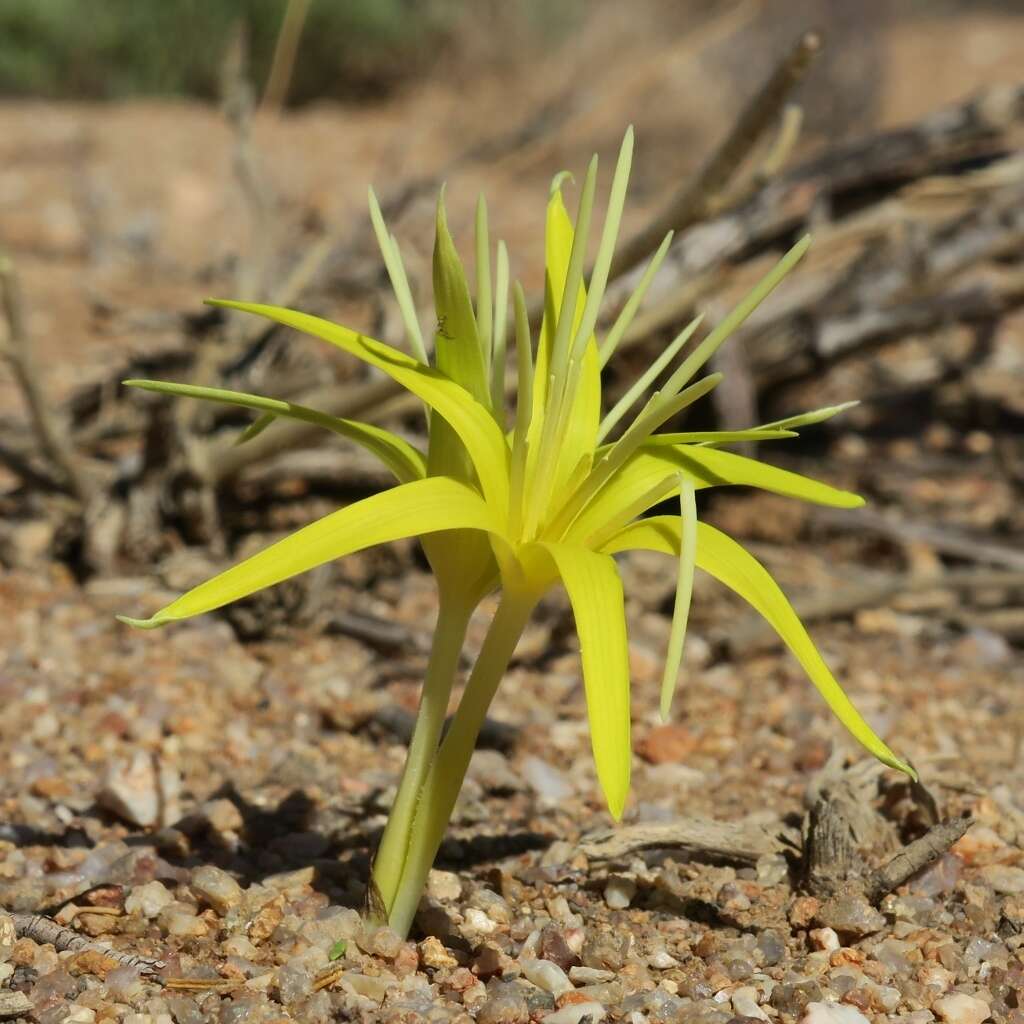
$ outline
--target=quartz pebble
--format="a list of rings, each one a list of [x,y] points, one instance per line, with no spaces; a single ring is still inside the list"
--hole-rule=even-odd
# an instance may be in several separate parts
[[[733,990],[731,997],[731,1004],[734,1011],[738,1016],[754,1018],[765,1021],[769,1020],[768,1015],[758,1006],[757,990],[751,986],[744,986]]]
[[[613,875],[606,883],[604,891],[604,899],[610,909],[625,909],[629,907],[636,893],[637,887],[633,880]]]
[[[553,803],[565,800],[572,794],[573,790],[571,783],[561,771],[548,763],[534,756],[528,756],[522,760],[520,769],[525,780],[538,796],[545,800]]]
[[[841,935],[848,935],[855,938],[860,938],[881,930],[886,926],[886,919],[860,894],[844,894],[825,901],[817,911],[816,918],[819,924],[833,929]]]
[[[178,816],[178,797],[181,785],[180,777],[174,769],[165,764],[157,765],[149,754],[140,750],[129,759],[112,761],[97,796],[97,801],[105,808],[129,823],[144,828],[174,821]]]
[[[418,945],[420,963],[425,967],[435,969],[453,968],[458,966],[458,961],[435,936],[429,936]]]
[[[611,971],[578,965],[570,968],[568,974],[571,981],[579,985],[587,985],[611,981],[615,979],[615,974]]]
[[[655,970],[668,970],[679,966],[679,961],[665,950],[660,950],[650,955],[648,959],[648,965]]]
[[[462,895],[462,884],[456,873],[433,869],[429,872],[426,887],[426,893],[431,899],[441,902],[448,902],[457,900]]]
[[[581,1003],[572,1003],[542,1017],[543,1024],[579,1024],[587,1017],[594,1024],[606,1018],[606,1010],[600,1003],[590,1001]]]
[[[521,987],[514,983],[499,983],[488,988],[487,998],[477,1013],[477,1024],[527,1024],[530,1016],[529,1006],[521,991]]]
[[[811,1002],[807,1006],[800,1024],[870,1024],[868,1018],[853,1006],[831,1002]]]
[[[142,885],[134,887],[125,900],[125,911],[129,914],[141,913],[145,918],[152,919],[157,917],[163,909],[174,902],[174,897],[161,882],[155,880]]]
[[[221,869],[211,865],[205,865],[196,869],[192,874],[190,885],[193,891],[219,914],[223,916],[230,910],[241,903],[243,894],[241,887],[233,877]]]
[[[523,975],[533,984],[556,997],[573,989],[573,985],[562,969],[550,961],[526,958],[519,961]]]
[[[994,864],[983,867],[978,874],[998,893],[1010,895],[1024,892],[1024,869],[1007,865]]]
[[[984,1000],[962,993],[952,993],[936,1000],[932,1005],[932,1009],[937,1016],[948,1024],[981,1024],[991,1016],[991,1008]]]
[[[841,945],[837,934],[833,928],[824,927],[810,930],[808,936],[814,948],[820,950],[831,952],[839,949]]]

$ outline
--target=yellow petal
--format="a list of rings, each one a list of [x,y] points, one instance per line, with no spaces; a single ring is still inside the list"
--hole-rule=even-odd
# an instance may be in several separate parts
[[[208,300],[210,304],[253,313],[324,340],[381,370],[436,411],[456,432],[469,454],[486,498],[495,510],[506,510],[508,502],[508,448],[503,433],[487,409],[473,398],[465,389],[437,370],[426,367],[399,350],[324,319],[281,307],[224,300]]]
[[[567,592],[572,606],[579,640],[593,751],[597,774],[611,814],[618,820],[621,816],[629,789],[631,756],[630,737],[630,691],[628,649],[622,585],[613,558],[580,547],[549,543],[539,543],[533,547],[543,549],[553,560]]]
[[[455,529],[493,530],[495,521],[484,501],[471,488],[446,478],[426,478],[387,490],[323,517],[184,594],[147,620],[121,619],[129,624],[147,629],[208,612],[346,554],[401,538]]]
[[[569,536],[582,542],[597,536],[599,543],[626,524],[621,515],[628,514],[629,520],[647,510],[635,504],[645,495],[655,493],[658,483],[676,477],[681,469],[693,480],[696,489],[725,485],[745,485],[820,504],[846,508],[860,507],[865,502],[858,495],[768,464],[714,448],[683,445],[677,447],[648,443],[631,457],[606,486],[590,501],[570,527]],[[651,498],[652,505],[677,491],[672,490]]]
[[[394,474],[400,483],[422,478],[426,471],[425,460],[422,454],[402,438],[380,427],[332,416],[307,407],[286,401],[235,391],[170,382],[131,379],[121,383],[145,390],[229,404],[260,411],[264,414],[243,435],[244,441],[252,438],[277,417],[299,420],[323,427],[355,442],[379,458]]]
[[[696,565],[715,577],[743,598],[766,619],[798,660],[839,720],[866,749],[881,761],[916,780],[917,774],[910,764],[898,756],[878,737],[856,709],[837,682],[784,594],[766,569],[738,543],[706,523],[698,523]],[[675,517],[659,516],[636,522],[621,531],[602,548],[609,554],[624,550],[640,548],[678,554],[680,539],[680,521]]]

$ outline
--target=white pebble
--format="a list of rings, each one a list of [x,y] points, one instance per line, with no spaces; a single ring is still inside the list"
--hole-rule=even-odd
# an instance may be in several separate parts
[[[664,950],[660,950],[650,955],[648,959],[648,965],[652,968],[658,970],[667,970],[679,966],[679,961]]]
[[[543,1024],[577,1024],[585,1018],[589,1018],[593,1024],[604,1019],[606,1015],[606,1009],[599,1003],[591,1001],[583,1003],[570,1004],[560,1009],[546,1015],[542,1018]]]
[[[751,986],[744,986],[734,990],[731,997],[732,1009],[738,1016],[755,1018],[765,1021],[769,1020],[767,1015],[758,1004],[756,989]]]
[[[837,934],[834,929],[827,927],[813,929],[808,933],[812,944],[816,950],[828,951],[831,952],[839,949],[841,945]]]
[[[471,907],[465,910],[464,915],[465,924],[468,930],[477,934],[486,935],[492,933],[499,927],[489,916],[480,909]]]
[[[604,891],[604,898],[608,907],[612,909],[627,909],[636,893],[637,886],[633,880],[616,876],[608,879]]]
[[[800,1024],[870,1024],[869,1020],[853,1006],[830,1002],[813,1002],[808,1003]]]
[[[574,987],[565,973],[558,965],[550,961],[531,959],[526,958],[519,961],[523,974],[531,983],[557,997],[568,991],[572,991]]]
[[[429,873],[426,886],[426,894],[433,899],[442,902],[455,901],[462,895],[462,885],[458,875],[454,873],[436,869],[432,869]]]
[[[613,981],[616,976],[614,972],[606,970],[577,965],[569,968],[569,977],[575,984],[586,985]]]
[[[155,880],[148,883],[133,887],[125,902],[125,909],[128,914],[140,913],[148,919],[156,918],[164,908],[174,902],[174,897],[161,882]]]

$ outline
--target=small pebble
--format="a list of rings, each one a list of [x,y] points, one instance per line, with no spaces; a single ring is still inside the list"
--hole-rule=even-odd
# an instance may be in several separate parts
[[[832,952],[842,947],[837,934],[834,929],[827,927],[809,930],[808,936],[814,949]]]
[[[648,965],[652,968],[658,970],[668,970],[679,966],[679,961],[665,950],[660,950],[650,955],[648,959]]]
[[[832,1002],[810,1002],[807,1006],[800,1024],[870,1024],[868,1018],[853,1006]]]
[[[613,875],[606,883],[604,891],[604,899],[610,909],[625,909],[629,907],[637,891],[637,886],[633,880]]]
[[[570,968],[568,974],[571,981],[578,985],[586,985],[612,981],[616,977],[615,972],[578,965]]]
[[[932,1005],[932,1009],[937,1016],[948,1024],[980,1024],[991,1017],[991,1008],[984,1000],[962,993],[952,993],[936,1000]]]
[[[435,936],[429,936],[418,945],[420,963],[425,967],[435,969],[446,969],[458,966],[458,961]]]
[[[757,990],[751,986],[744,986],[733,990],[731,997],[731,1003],[733,1010],[738,1016],[758,1019],[767,1022],[769,1018],[758,1004]]]
[[[191,877],[190,886],[194,892],[220,915],[224,916],[230,910],[241,903],[244,891],[233,877],[221,869],[211,865],[204,865],[194,870]]]
[[[1024,892],[1024,869],[1013,866],[995,864],[983,867],[978,874],[998,893],[1010,895]]]
[[[587,1002],[570,1004],[544,1016],[540,1019],[546,1024],[580,1024],[585,1018],[589,1018],[591,1024],[596,1024],[606,1017],[606,1009],[598,1002],[589,1001]]]
[[[488,997],[479,1010],[477,1016],[477,1024],[529,1024],[530,1010],[527,1002],[520,990],[520,986],[513,983],[499,983],[488,990]]]
[[[454,873],[436,869],[432,869],[429,873],[426,886],[426,895],[439,902],[452,902],[459,899],[462,893],[462,885],[458,876]]]
[[[143,886],[137,886],[129,893],[125,903],[125,911],[130,914],[139,913],[150,921],[160,915],[160,911],[174,902],[174,898],[162,882],[148,882]]]
[[[573,787],[565,775],[558,769],[546,762],[534,756],[526,756],[520,766],[522,776],[539,797],[553,803],[566,800],[573,792]]]
[[[550,961],[525,958],[519,961],[523,976],[533,984],[556,997],[556,998],[574,987],[562,969]]]
[[[5,962],[10,958],[11,952],[14,945],[17,940],[16,930],[13,917],[5,911],[0,910],[0,963]]]
[[[816,919],[820,925],[834,929],[839,934],[860,938],[881,930],[886,927],[886,919],[860,894],[844,894],[825,901],[817,910]]]

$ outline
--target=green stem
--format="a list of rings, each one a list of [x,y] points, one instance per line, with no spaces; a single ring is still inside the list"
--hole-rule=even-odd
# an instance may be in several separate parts
[[[373,879],[384,908],[390,912],[398,887],[411,838],[411,831],[418,802],[431,762],[437,753],[454,678],[473,606],[460,594],[454,595],[441,590],[438,620],[414,729],[400,783],[374,862]]]
[[[390,907],[389,926],[400,935],[407,935],[418,907],[427,876],[435,858],[459,793],[486,713],[537,600],[535,593],[506,591],[503,595],[455,715],[428,773],[412,823],[411,839],[397,892]]]

